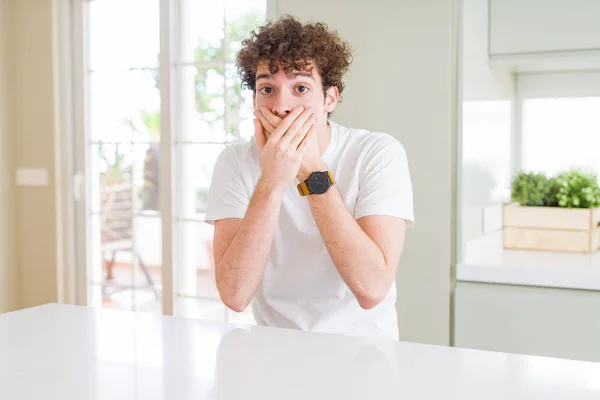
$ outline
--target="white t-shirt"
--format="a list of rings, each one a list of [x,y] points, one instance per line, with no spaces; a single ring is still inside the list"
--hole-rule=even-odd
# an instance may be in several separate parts
[[[251,303],[256,322],[261,325],[312,331],[398,339],[395,282],[381,303],[369,310],[362,309],[355,297],[340,276],[329,255],[312,214],[306,197],[299,196],[296,186],[297,182],[292,182],[285,192],[271,253],[260,286]],[[355,219],[370,215],[387,215],[407,219],[407,227],[414,223],[412,185],[405,150],[399,141],[387,134],[347,128],[331,121],[331,142],[321,158],[333,175],[342,198]],[[209,195],[206,220],[210,224],[225,218],[243,218],[261,174],[258,148],[253,138],[249,143],[232,145],[223,151],[216,163]]]

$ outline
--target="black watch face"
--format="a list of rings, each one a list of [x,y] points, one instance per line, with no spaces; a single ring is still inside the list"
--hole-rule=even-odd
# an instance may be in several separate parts
[[[326,172],[315,172],[309,176],[308,180],[307,185],[311,193],[318,194],[325,193],[330,186],[329,178]]]

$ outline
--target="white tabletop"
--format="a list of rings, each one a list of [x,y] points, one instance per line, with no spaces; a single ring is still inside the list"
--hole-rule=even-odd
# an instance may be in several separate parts
[[[402,399],[433,400],[508,399],[513,400],[600,399],[600,364],[469,350],[260,327],[246,327],[155,315],[60,305],[46,305],[0,316],[0,398],[10,400],[33,399],[53,400],[216,399],[280,400],[295,399]]]

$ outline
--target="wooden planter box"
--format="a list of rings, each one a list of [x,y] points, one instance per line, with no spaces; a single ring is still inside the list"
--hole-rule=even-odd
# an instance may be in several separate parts
[[[600,208],[590,209],[573,209],[549,207],[523,207],[517,204],[506,204],[503,211],[503,244],[505,249],[539,250],[584,253],[590,253],[600,249]]]

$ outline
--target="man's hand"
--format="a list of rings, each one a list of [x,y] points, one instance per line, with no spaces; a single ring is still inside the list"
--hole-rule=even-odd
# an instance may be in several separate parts
[[[258,119],[254,119],[256,143],[259,149],[262,174],[261,178],[271,187],[275,189],[285,189],[298,173],[308,146],[312,142],[314,117],[312,110],[298,107],[278,123],[277,127],[269,126],[274,129],[267,136],[263,123]]]
[[[296,178],[301,182],[305,181],[312,172],[326,170],[327,168],[321,160],[320,157],[319,141],[317,132],[312,133],[314,134],[309,133],[305,141],[306,145],[303,156],[302,163],[299,168]],[[282,119],[273,113],[267,108],[264,107],[255,111],[255,115],[264,129],[266,139],[270,137],[270,136],[284,119]]]
[[[273,113],[268,109],[264,107],[260,108],[261,109],[256,109],[254,113],[255,117],[259,120],[263,127],[267,138],[272,134],[275,129],[283,119]]]

